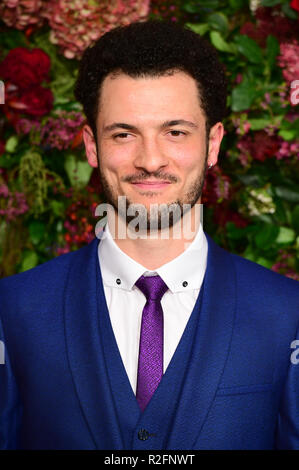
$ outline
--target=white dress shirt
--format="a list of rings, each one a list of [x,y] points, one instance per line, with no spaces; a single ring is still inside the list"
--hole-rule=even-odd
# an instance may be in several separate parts
[[[139,350],[139,341],[142,313],[146,300],[144,294],[134,285],[141,275],[159,275],[167,285],[169,289],[163,296],[161,301],[164,317],[164,373],[176,349],[198,297],[205,273],[207,261],[208,245],[201,224],[195,237],[183,253],[154,271],[149,271],[122,251],[115,242],[106,222],[105,229],[105,235],[99,244],[98,254],[107,306],[109,311],[110,319],[120,354],[133,391],[136,392],[138,360]]]

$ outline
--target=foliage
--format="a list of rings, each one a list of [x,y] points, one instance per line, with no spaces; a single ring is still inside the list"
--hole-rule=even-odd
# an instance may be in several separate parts
[[[0,8],[3,20],[0,24],[1,35],[0,78],[5,82],[5,102],[0,109],[0,275],[4,276],[29,269],[58,255],[81,247],[94,237],[95,216],[94,211],[102,196],[98,175],[86,162],[81,131],[85,120],[81,107],[74,99],[73,89],[82,50],[96,38],[76,29],[80,23],[90,33],[92,24],[101,24],[101,34],[115,25],[146,17],[178,21],[211,41],[226,67],[229,83],[228,114],[224,121],[225,133],[217,165],[208,172],[203,193],[205,230],[221,245],[229,250],[292,278],[299,279],[299,112],[299,77],[298,54],[299,48],[298,1],[274,0],[205,0],[151,0],[149,12],[147,2],[123,2],[126,9],[121,10],[122,2],[53,0],[30,2],[23,0],[5,0]],[[63,11],[63,28],[59,23],[57,13]]]

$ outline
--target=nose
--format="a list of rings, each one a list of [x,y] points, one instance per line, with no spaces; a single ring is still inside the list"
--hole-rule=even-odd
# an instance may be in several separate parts
[[[143,138],[137,151],[137,154],[134,160],[134,165],[137,169],[141,169],[149,173],[153,173],[164,167],[168,165],[168,159],[160,145],[158,141],[155,137],[147,137]]]

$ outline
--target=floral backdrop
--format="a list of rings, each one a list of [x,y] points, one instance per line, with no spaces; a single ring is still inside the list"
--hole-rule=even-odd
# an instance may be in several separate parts
[[[2,0],[0,7],[0,74],[2,98],[0,109],[0,277],[27,270],[52,258],[84,246],[95,237],[95,207],[104,200],[97,170],[87,164],[82,138],[82,127],[85,121],[81,105],[74,99],[73,90],[80,59],[85,48],[115,26],[149,18],[165,19],[181,23],[209,39],[219,52],[220,59],[225,64],[229,81],[228,115],[224,120],[225,132],[218,164],[208,172],[203,192],[204,214],[204,228],[222,247],[299,281],[299,59],[299,0],[238,0],[174,1],[163,0]]]

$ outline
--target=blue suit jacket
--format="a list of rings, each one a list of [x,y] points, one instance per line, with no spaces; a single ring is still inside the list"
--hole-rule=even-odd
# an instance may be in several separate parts
[[[0,365],[0,448],[53,449],[270,449],[278,448],[299,449],[299,359],[293,341],[299,339],[299,283],[264,268],[241,257],[230,254],[218,246],[207,236],[209,245],[207,269],[200,294],[177,349],[157,389],[144,413],[140,411],[121,360],[109,318],[97,255],[98,238],[82,249],[59,257],[26,272],[0,280],[1,339],[5,344],[5,364]],[[140,428],[145,430],[146,440],[140,440]]]

